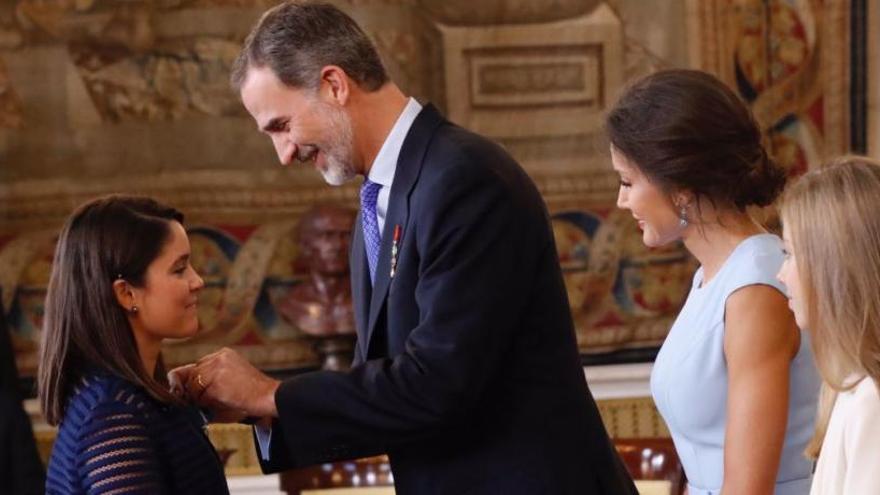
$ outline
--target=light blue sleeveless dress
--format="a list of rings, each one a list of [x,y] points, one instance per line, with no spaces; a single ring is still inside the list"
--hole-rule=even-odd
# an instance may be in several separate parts
[[[667,423],[687,477],[689,495],[718,495],[723,482],[724,440],[727,415],[728,372],[723,349],[725,303],[730,294],[745,286],[759,284],[771,286],[785,294],[785,287],[774,278],[783,261],[782,240],[771,234],[761,234],[747,238],[738,245],[712,280],[703,287],[703,267],[697,270],[690,293],[656,359],[651,376],[651,391],[659,411]],[[780,466],[776,480],[775,495],[807,495],[810,489],[812,463],[804,457],[803,451],[812,436],[820,380],[814,366],[807,333],[802,331],[800,349],[791,364],[790,399],[787,425]]]

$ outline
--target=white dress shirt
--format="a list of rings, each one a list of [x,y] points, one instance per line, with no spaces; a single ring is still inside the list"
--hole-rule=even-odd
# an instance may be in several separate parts
[[[383,230],[389,202],[390,193],[401,149],[405,138],[422,107],[414,98],[409,98],[408,102],[392,128],[370,167],[368,178],[371,182],[383,185],[377,197],[377,216],[379,233],[381,238]]]

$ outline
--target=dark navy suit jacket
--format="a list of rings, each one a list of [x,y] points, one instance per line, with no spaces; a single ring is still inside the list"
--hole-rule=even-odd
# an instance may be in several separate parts
[[[390,457],[397,494],[412,494],[636,494],[634,486],[613,449],[584,378],[548,215],[538,191],[521,167],[498,145],[452,124],[428,104],[418,115],[403,143],[392,186],[374,287],[370,285],[360,220],[355,225],[351,257],[352,279],[358,337],[355,363],[351,372],[311,372],[284,382],[275,395],[280,418],[274,422],[270,461],[262,463],[266,471],[385,453]],[[393,233],[397,225],[401,230],[395,275],[391,278]]]

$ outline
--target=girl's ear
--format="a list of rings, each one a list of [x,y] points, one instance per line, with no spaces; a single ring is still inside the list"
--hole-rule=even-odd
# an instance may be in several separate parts
[[[132,312],[132,310],[135,306],[135,298],[134,293],[130,285],[123,279],[119,278],[113,282],[112,286],[118,303],[126,312]]]

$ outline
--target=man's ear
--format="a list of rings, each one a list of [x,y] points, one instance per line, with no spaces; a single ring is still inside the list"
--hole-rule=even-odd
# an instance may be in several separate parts
[[[322,68],[321,73],[321,86],[320,90],[321,96],[335,102],[341,106],[345,106],[350,96],[353,82],[341,67],[333,65],[329,65]]]
[[[118,303],[126,312],[132,312],[132,308],[136,307],[134,292],[128,282],[122,279],[118,279],[113,282],[112,287]]]

